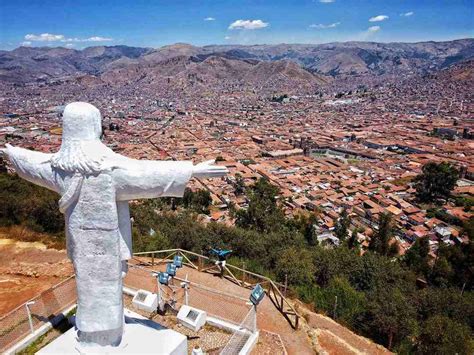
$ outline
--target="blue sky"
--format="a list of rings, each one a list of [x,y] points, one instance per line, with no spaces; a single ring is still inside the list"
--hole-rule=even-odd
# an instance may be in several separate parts
[[[301,43],[320,43],[355,40],[387,42],[400,41],[412,42],[430,40],[447,40],[459,38],[474,37],[474,0],[314,0],[252,0],[236,1],[208,0],[166,0],[136,0],[54,1],[44,0],[30,1],[20,0],[14,1],[0,0],[0,49],[12,49],[21,45],[38,46],[65,46],[78,49],[94,45],[113,45],[122,44],[136,46],[157,47],[178,42],[183,42],[198,45],[214,44]]]

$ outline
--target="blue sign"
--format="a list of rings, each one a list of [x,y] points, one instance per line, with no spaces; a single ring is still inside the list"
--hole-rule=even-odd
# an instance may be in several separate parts
[[[168,263],[166,269],[166,273],[170,275],[172,277],[174,277],[176,274],[176,269],[177,271],[176,265],[172,263]]]
[[[169,274],[165,272],[160,272],[158,275],[158,279],[160,284],[167,285],[168,285],[169,278]]]
[[[261,302],[265,295],[265,291],[264,290],[259,283],[258,283],[252,291],[250,297],[250,301],[256,306]]]
[[[183,264],[183,257],[179,255],[175,255],[173,261],[173,263],[177,268],[181,268]]]

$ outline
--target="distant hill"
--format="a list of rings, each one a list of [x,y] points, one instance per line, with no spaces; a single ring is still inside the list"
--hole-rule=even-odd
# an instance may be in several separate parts
[[[444,80],[453,81],[467,85],[472,88],[474,88],[474,58],[472,58],[455,64],[436,73],[430,76],[433,80]]]
[[[336,76],[340,75],[371,74],[375,75],[418,72],[442,68],[474,56],[474,39],[463,39],[454,41],[442,42],[392,43],[358,42],[332,43],[317,45],[293,44],[241,46],[207,46],[202,48],[207,51],[222,53],[226,55],[235,55],[242,59],[277,60],[285,59],[294,61],[307,69],[323,74]]]
[[[98,74],[106,70],[107,66],[112,63],[118,61],[125,64],[127,59],[129,60],[137,58],[147,53],[151,49],[122,46],[114,46],[110,47],[101,46],[97,47],[89,47],[82,50],[76,50],[59,47],[55,48],[45,47],[36,48],[32,47],[20,47],[11,51],[0,51],[0,80],[16,82],[28,82],[33,80],[55,78],[79,74]]]
[[[198,47],[187,44],[174,44],[155,49],[123,46],[107,46],[91,47],[80,50],[44,47],[40,48],[21,47],[11,51],[0,51],[0,80],[20,83],[74,76],[94,75],[107,82],[117,82],[143,80],[147,82],[153,79],[174,77],[182,85],[200,85],[233,83],[253,85],[264,87],[301,85],[306,86],[322,85],[329,81],[328,77],[401,75],[430,73],[474,57],[474,39],[462,39],[447,42],[393,43],[355,42],[321,44],[317,45],[303,44],[259,45],[246,46],[242,45],[217,45]]]
[[[100,77],[106,83],[113,86],[128,85],[136,84],[142,87],[155,87],[171,86],[175,89],[188,90],[205,89],[223,90],[235,87],[251,90],[275,91],[284,90],[290,92],[295,88],[309,91],[328,82],[330,78],[310,72],[293,62],[284,60],[269,62],[234,59],[217,56],[212,56],[202,59],[192,56],[185,56],[181,55],[150,64],[148,61],[141,61],[132,65],[123,66],[105,71]]]

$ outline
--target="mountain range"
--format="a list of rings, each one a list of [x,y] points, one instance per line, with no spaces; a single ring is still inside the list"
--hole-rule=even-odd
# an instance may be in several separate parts
[[[0,51],[0,80],[7,82],[24,83],[35,81],[43,81],[74,76],[94,76],[96,84],[103,82],[114,85],[122,83],[139,82],[151,83],[155,80],[170,78],[182,85],[206,84],[219,85],[248,85],[248,87],[273,88],[281,88],[299,86],[312,87],[330,82],[334,78],[356,76],[371,76],[427,74],[474,57],[474,39],[461,39],[446,42],[394,43],[354,42],[319,44],[290,44],[268,45],[214,45],[199,47],[180,43],[155,49],[124,46],[104,46],[90,47],[80,50],[57,47],[20,47],[11,51]]]

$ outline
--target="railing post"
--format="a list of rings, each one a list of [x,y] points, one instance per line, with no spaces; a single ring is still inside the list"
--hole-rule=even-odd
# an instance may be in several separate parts
[[[198,259],[198,271],[201,271],[203,268],[203,261],[201,256],[199,256]]]
[[[245,276],[246,276],[245,262],[244,263],[243,261],[242,268],[244,271],[242,273],[242,282],[245,287],[245,278],[246,280]]]
[[[34,332],[34,329],[32,317],[31,312],[29,306],[35,304],[35,301],[29,301],[31,302],[26,302],[25,305],[27,311],[28,319],[29,323],[30,331],[33,335]]]
[[[151,263],[153,267],[154,265],[154,255],[156,254],[152,253],[152,257],[151,255],[152,258]]]

